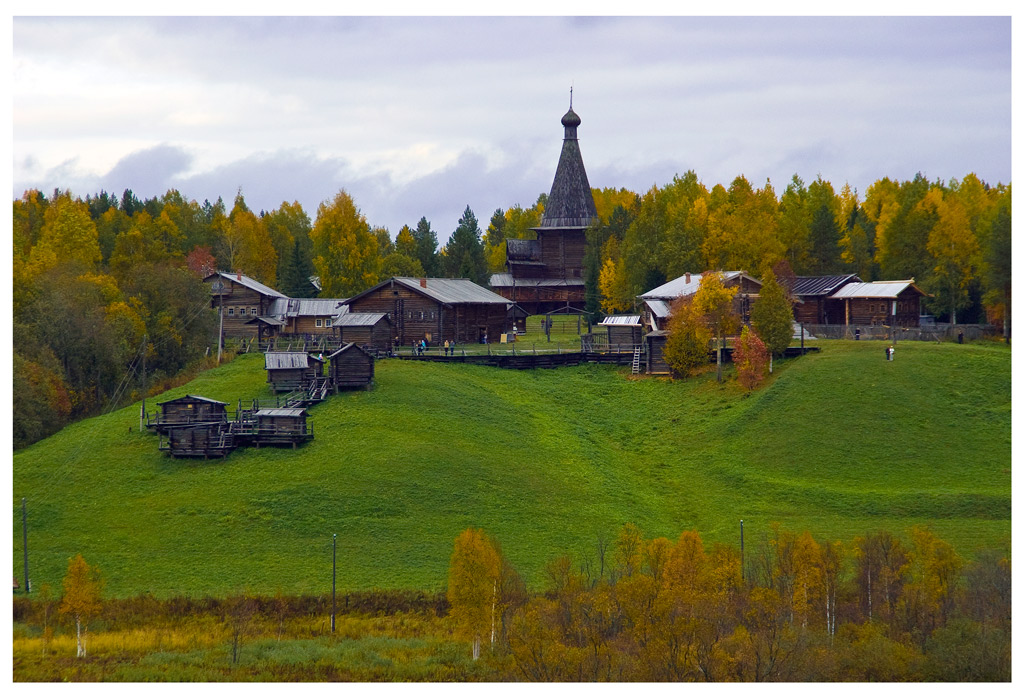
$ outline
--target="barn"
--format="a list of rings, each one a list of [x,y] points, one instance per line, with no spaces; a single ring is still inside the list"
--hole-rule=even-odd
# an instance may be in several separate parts
[[[467,279],[393,277],[349,299],[347,305],[350,313],[387,313],[392,323],[394,334],[399,344],[408,345],[425,339],[428,343],[437,344],[453,340],[459,343],[474,343],[497,340],[500,334],[507,331],[509,301]]]
[[[316,356],[312,356],[305,352],[289,352],[266,352],[265,357],[265,365],[268,375],[268,381],[275,393],[290,392],[306,388],[314,378],[320,378],[323,374],[323,359]]]
[[[333,392],[337,393],[338,389],[349,388],[360,388],[368,386],[374,380],[374,357],[368,352],[354,343],[348,343],[329,356],[330,362],[328,372]]]
[[[201,423],[224,423],[228,422],[227,403],[200,396],[187,395],[182,397],[158,403],[160,414],[147,420],[147,427],[160,433],[165,433],[170,429],[177,427],[189,426]]]

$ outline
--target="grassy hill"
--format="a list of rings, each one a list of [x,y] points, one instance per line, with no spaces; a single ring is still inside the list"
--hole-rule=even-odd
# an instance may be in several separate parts
[[[629,378],[626,370],[593,365],[526,372],[391,360],[379,362],[375,389],[335,396],[310,411],[317,438],[300,449],[240,449],[224,460],[175,460],[158,453],[156,436],[138,433],[138,405],[79,423],[14,455],[14,562],[21,574],[20,498],[28,497],[30,570],[34,584],[59,584],[69,557],[79,552],[102,569],[110,595],[224,594],[235,591],[302,593],[330,591],[331,533],[338,533],[338,588],[443,588],[453,539],[465,527],[482,527],[497,537],[509,557],[533,587],[543,584],[543,564],[556,554],[593,555],[598,538],[610,539],[624,522],[635,521],[649,538],[696,527],[708,541],[738,542],[738,519],[744,519],[749,546],[773,523],[843,541],[884,527],[902,534],[912,524],[928,524],[965,554],[984,547],[1008,546],[1010,533],[1010,350],[1001,346],[902,342],[891,364],[877,342],[826,342],[822,353],[783,363],[769,386],[748,397],[732,382],[719,387],[712,375],[689,381]],[[160,397],[160,401],[191,393],[231,402],[267,395],[261,356],[249,354]]]

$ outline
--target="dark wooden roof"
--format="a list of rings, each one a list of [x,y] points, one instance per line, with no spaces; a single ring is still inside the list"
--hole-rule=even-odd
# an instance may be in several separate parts
[[[577,128],[581,122],[580,118],[571,108],[562,118],[561,122],[564,127],[564,140],[554,179],[548,198],[539,230],[551,228],[577,228],[589,226],[597,217],[596,209],[591,190],[584,166],[577,137]]]
[[[354,343],[349,342],[328,356],[329,360],[344,353],[351,350],[358,351],[368,356],[372,356],[366,351]]]
[[[227,405],[227,403],[200,396],[188,395],[182,397],[157,403],[159,405],[179,403],[194,403],[198,402],[222,405]]]
[[[539,241],[514,238],[506,238],[507,258],[510,263],[521,263],[542,264],[541,257],[541,250]]]
[[[811,276],[800,276],[796,277],[791,293],[795,296],[828,296],[848,282],[861,282],[860,278],[854,274],[845,275]]]

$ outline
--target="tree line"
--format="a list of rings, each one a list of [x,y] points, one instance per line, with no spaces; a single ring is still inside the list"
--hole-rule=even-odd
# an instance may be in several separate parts
[[[676,539],[645,539],[638,526],[625,524],[614,541],[599,540],[595,552],[585,559],[557,556],[546,565],[546,590],[530,594],[494,539],[474,528],[457,536],[451,558],[447,593],[454,629],[470,645],[473,658],[482,656],[511,673],[506,678],[552,681],[1004,681],[1010,679],[1010,559],[1005,553],[985,552],[969,563],[927,528],[912,528],[906,541],[883,530],[856,538],[851,545],[786,531],[777,525],[744,551],[726,544],[706,545],[697,531],[685,531]]]
[[[349,297],[391,276],[466,277],[486,287],[490,273],[504,271],[506,238],[535,238],[547,198],[542,193],[533,205],[494,210],[485,231],[468,205],[444,245],[426,217],[396,233],[370,223],[345,190],[319,205],[313,221],[297,201],[255,214],[239,190],[229,211],[223,200],[198,202],[175,190],[143,201],[126,189],[120,197],[104,192],[82,198],[58,189],[49,196],[32,189],[13,204],[14,444],[19,448],[54,432],[68,422],[133,399],[143,355],[154,377],[171,377],[200,360],[209,345],[212,328],[201,278],[214,270],[239,271],[292,297]],[[930,297],[925,305],[942,319],[1009,324],[1011,185],[990,186],[972,175],[945,183],[918,176],[904,183],[882,178],[869,187],[863,200],[847,185],[839,192],[819,177],[808,186],[796,175],[779,198],[769,182],[757,190],[743,177],[708,188],[690,171],[641,195],[625,189],[593,189],[599,221],[588,230],[585,263],[586,310],[596,315],[635,308],[637,295],[683,273],[717,269],[745,270],[759,278],[782,261],[796,274],[857,273],[863,280],[915,278]]]

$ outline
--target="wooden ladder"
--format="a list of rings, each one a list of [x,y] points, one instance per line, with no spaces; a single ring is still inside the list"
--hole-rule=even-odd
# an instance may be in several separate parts
[[[640,366],[641,348],[638,344],[634,349],[632,365],[632,374],[640,374]]]

